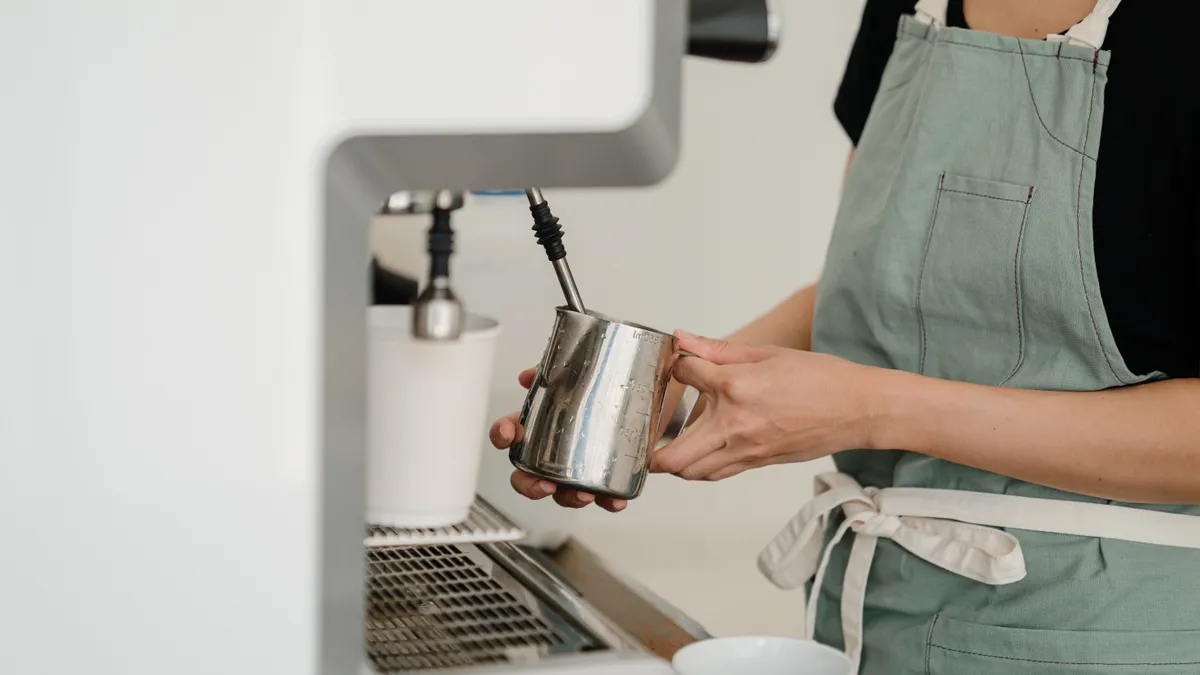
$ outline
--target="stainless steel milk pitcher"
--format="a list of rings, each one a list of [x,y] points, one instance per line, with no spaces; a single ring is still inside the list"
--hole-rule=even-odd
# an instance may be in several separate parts
[[[510,461],[519,469],[558,484],[616,498],[631,499],[640,494],[648,474],[650,453],[656,447],[663,405],[674,365],[679,356],[675,336],[629,322],[619,321],[590,310],[581,314],[560,306],[550,338],[520,415],[524,436],[510,447]],[[693,389],[668,426],[672,435],[681,432],[696,398]]]

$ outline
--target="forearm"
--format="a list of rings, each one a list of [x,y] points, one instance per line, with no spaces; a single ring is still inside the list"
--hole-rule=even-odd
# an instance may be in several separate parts
[[[881,379],[880,404],[874,408],[872,447],[900,448],[1042,485],[1101,498],[1140,503],[1200,503],[1200,380],[1174,380],[1113,390],[1086,393],[1019,390],[959,383],[888,371]]]

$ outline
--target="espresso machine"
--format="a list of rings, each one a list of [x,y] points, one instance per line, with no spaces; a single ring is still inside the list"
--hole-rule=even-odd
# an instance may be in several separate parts
[[[766,60],[774,49],[778,22],[768,3],[730,0],[226,0],[96,3],[45,0],[7,9],[0,23],[0,61],[7,92],[0,113],[0,306],[0,634],[0,672],[57,675],[327,674],[401,672],[670,673],[670,666],[597,597],[559,567],[507,541],[475,546],[446,533],[377,532],[364,528],[365,309],[371,301],[367,223],[401,192],[436,196],[478,189],[649,186],[670,175],[680,149],[681,60],[685,54],[749,62]],[[473,517],[491,532],[520,530],[483,504]],[[445,337],[437,311],[431,308],[429,334]],[[408,544],[370,547],[392,536]],[[611,580],[595,565],[585,576]]]

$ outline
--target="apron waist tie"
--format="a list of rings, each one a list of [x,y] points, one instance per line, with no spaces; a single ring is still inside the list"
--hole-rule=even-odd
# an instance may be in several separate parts
[[[814,581],[806,607],[805,635],[810,639],[814,636],[819,592],[832,551],[849,529],[856,533],[843,583],[841,615],[846,653],[858,673],[863,637],[863,614],[867,582],[878,539],[888,538],[911,553],[950,572],[985,584],[1000,585],[1016,582],[1026,577],[1025,561],[1018,539],[996,528],[1002,527],[1200,549],[1200,517],[1103,504],[940,489],[862,487],[850,476],[837,472],[818,475],[813,498],[764,549],[758,559],[759,570],[775,585],[788,590]],[[840,507],[845,517],[827,546],[821,547],[829,515]]]

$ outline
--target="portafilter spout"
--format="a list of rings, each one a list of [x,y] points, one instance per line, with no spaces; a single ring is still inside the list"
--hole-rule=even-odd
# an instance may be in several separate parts
[[[534,221],[533,229],[538,242],[545,250],[553,266],[568,306],[571,310],[580,313],[585,313],[585,308],[566,258],[566,252],[562,240],[563,233],[557,217],[553,216],[548,205],[539,188],[527,188],[526,191]]]
[[[445,189],[432,191],[407,191],[392,195],[383,209],[384,214],[432,214],[432,224],[428,231],[428,251],[430,258],[429,281],[413,303],[412,335],[418,340],[431,341],[457,341],[462,333],[465,314],[463,305],[450,286],[450,259],[454,251],[454,234],[451,224],[451,213],[464,206],[464,193]]]

